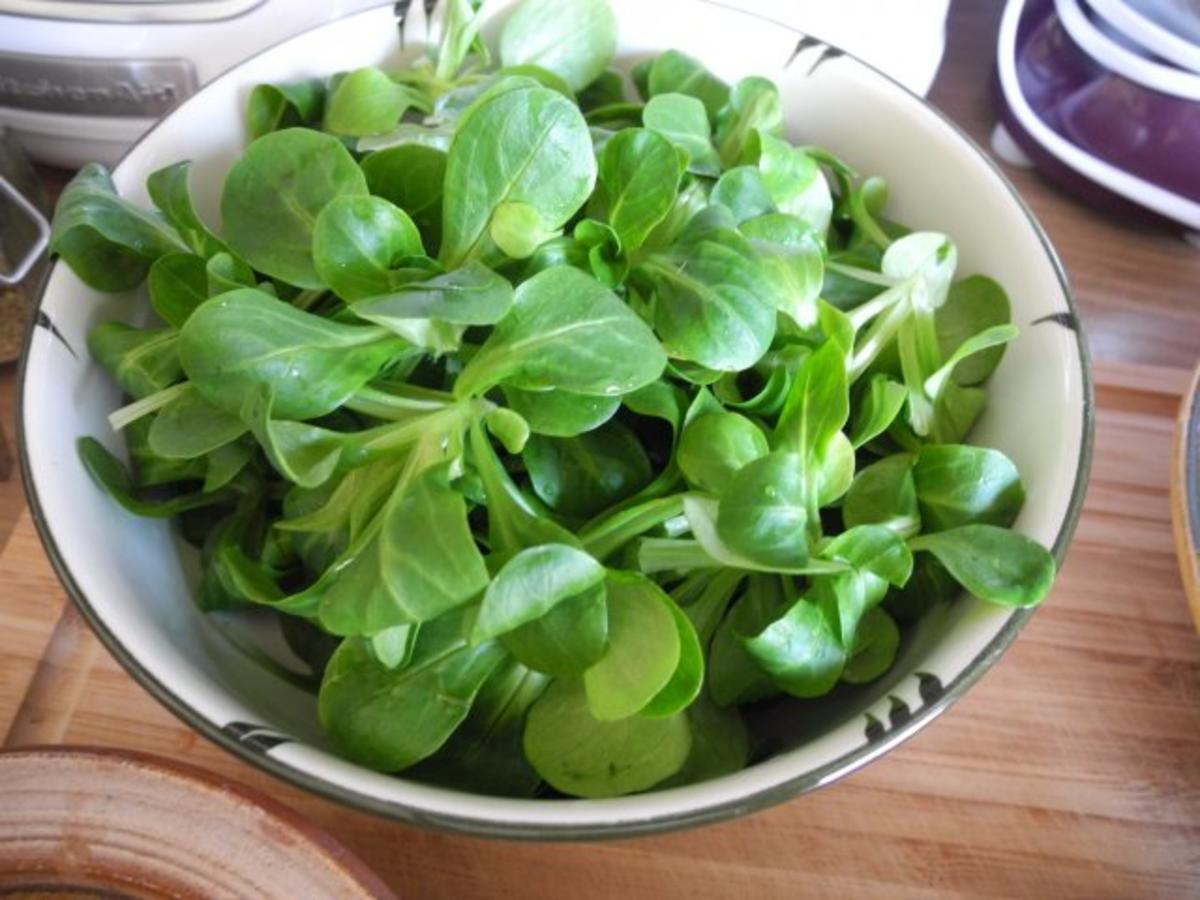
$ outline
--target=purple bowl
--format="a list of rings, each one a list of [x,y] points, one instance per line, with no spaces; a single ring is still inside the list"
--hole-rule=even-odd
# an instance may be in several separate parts
[[[1072,19],[1073,35],[1052,0],[1009,0],[1001,30],[998,61],[1002,121],[1015,141],[1045,173],[1100,204],[1126,212],[1132,202],[1200,231],[1200,76],[1141,58],[1122,47],[1121,52],[1139,61],[1135,65],[1120,57],[1121,73],[1097,61],[1094,38],[1090,54],[1074,37],[1080,34],[1081,19]],[[1196,99],[1186,96],[1194,86]]]

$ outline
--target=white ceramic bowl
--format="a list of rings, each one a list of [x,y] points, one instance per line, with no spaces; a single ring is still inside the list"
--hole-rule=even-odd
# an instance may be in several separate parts
[[[454,792],[368,771],[330,754],[317,726],[314,699],[256,663],[230,640],[228,621],[198,613],[191,600],[194,557],[166,524],[125,514],[91,482],[75,455],[76,438],[93,434],[123,453],[104,417],[120,404],[118,389],[86,355],[88,329],[112,317],[145,322],[150,312],[140,293],[117,297],[95,294],[59,263],[48,282],[26,352],[21,387],[21,450],[30,504],[47,550],[71,596],[110,650],[152,694],[202,734],[251,763],[319,794],[398,819],[506,837],[569,838],[636,834],[734,817],[824,784],[878,757],[936,717],[996,660],[1030,615],[965,598],[944,615],[924,621],[907,640],[893,670],[878,682],[776,719],[774,725],[802,721],[802,729],[778,728],[788,749],[739,773],[698,785],[609,800],[511,800]],[[753,73],[771,77],[781,85],[792,139],[828,146],[863,171],[887,176],[895,216],[915,227],[945,230],[958,242],[962,272],[989,274],[1007,287],[1021,332],[992,381],[990,407],[973,436],[1015,459],[1029,495],[1016,527],[1063,555],[1082,503],[1092,440],[1092,400],[1087,358],[1062,270],[1039,225],[997,168],[945,118],[901,86],[836,48],[764,19],[697,0],[613,0],[620,24],[620,64],[627,67],[671,44],[701,58],[726,80]],[[405,53],[399,53],[390,10],[372,10],[290,40],[218,78],[147,135],[126,157],[114,175],[122,194],[146,204],[146,174],[181,158],[194,158],[193,187],[201,211],[214,221],[222,177],[244,144],[240,110],[250,87],[259,81],[295,79],[412,57],[440,24],[425,21],[422,3],[409,6]],[[511,5],[500,4],[490,34]]]

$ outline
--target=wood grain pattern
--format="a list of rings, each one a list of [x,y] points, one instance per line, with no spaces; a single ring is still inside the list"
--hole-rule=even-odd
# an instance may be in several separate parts
[[[832,787],[738,822],[662,837],[588,845],[511,844],[418,831],[346,810],[291,789],[239,763],[182,726],[123,673],[72,615],[63,616],[63,595],[25,517],[0,559],[0,733],[15,742],[29,727],[68,741],[141,748],[201,765],[260,788],[307,814],[362,856],[404,898],[726,898],[1011,896],[1069,898],[1183,897],[1200,895],[1200,645],[1190,623],[1173,549],[1168,494],[1173,424],[1181,395],[1200,353],[1200,254],[1161,223],[1125,223],[1105,218],[1028,172],[1006,169],[1046,226],[1071,274],[1097,366],[1098,432],[1092,481],[1076,538],[1052,595],[1001,662],[945,716],[888,756]],[[952,6],[948,53],[932,98],[984,145],[991,127],[991,63],[1001,3],[959,0]],[[39,668],[49,646],[75,646],[49,670]],[[0,527],[15,510],[0,497]],[[46,690],[43,677],[53,678],[67,690]]]
[[[843,896],[866,897],[983,895],[1085,897],[1188,896],[1200,888],[1200,646],[1191,627],[1173,552],[1167,488],[1174,413],[1186,374],[1168,369],[1131,379],[1128,366],[1099,366],[1098,452],[1083,519],[1054,593],[1003,660],[947,715],[896,751],[833,787],[738,822],[675,835],[590,845],[508,844],[419,831],[358,814],[293,790],[247,767],[195,735],[129,680],[73,614],[62,615],[63,595],[25,517],[0,559],[0,632],[10,637],[0,685],[0,713],[8,714],[7,744],[45,738],[145,750],[197,764],[248,783],[301,810],[361,855],[402,896],[427,898],[655,896],[659,898]]]

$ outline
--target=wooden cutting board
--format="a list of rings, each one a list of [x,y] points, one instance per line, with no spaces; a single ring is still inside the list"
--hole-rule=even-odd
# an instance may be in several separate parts
[[[1168,475],[1175,415],[1189,372],[1105,363],[1098,368],[1098,430],[1091,486],[1074,543],[1053,593],[1003,660],[946,715],[893,753],[829,788],[737,822],[659,837],[595,844],[504,843],[421,831],[367,816],[301,793],[246,766],[188,730],[131,680],[98,644],[65,599],[26,515],[0,558],[0,733],[6,745],[66,742],[147,750],[210,769],[259,788],[301,811],[353,849],[403,898],[590,898],[594,897],[723,898],[955,896],[1104,897],[1184,896],[1200,894],[1200,643],[1190,621],[1174,553],[1168,499]]]

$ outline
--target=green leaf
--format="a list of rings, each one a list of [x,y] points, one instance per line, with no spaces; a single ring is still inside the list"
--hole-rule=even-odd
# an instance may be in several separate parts
[[[643,93],[647,100],[663,94],[683,94],[700,100],[704,105],[710,120],[714,121],[731,96],[729,86],[711,74],[701,62],[677,50],[668,50],[654,59],[646,73],[646,89]]]
[[[703,179],[685,176],[679,193],[671,210],[665,218],[646,239],[644,248],[651,250],[664,250],[672,246],[688,224],[708,206],[709,184]]]
[[[206,262],[206,281],[207,295],[211,297],[244,287],[257,287],[254,271],[245,263],[228,252],[215,254]]]
[[[635,573],[609,572],[606,579],[609,622],[609,645],[604,655],[583,674],[589,710],[598,720],[611,721],[632,716],[644,708],[671,680],[679,663],[681,651],[680,636],[671,607],[672,601],[651,580]]]
[[[806,563],[794,566],[769,563],[740,553],[726,544],[718,534],[719,502],[715,499],[693,494],[684,494],[683,509],[695,541],[666,540],[656,542],[666,548],[658,548],[655,541],[643,540],[638,562],[643,571],[659,571],[687,568],[724,566],[730,568],[758,572],[780,572],[809,575],[841,572],[847,568],[844,564],[810,557]],[[689,561],[689,566],[664,565],[658,549],[666,549],[669,557],[675,551],[682,551]],[[752,509],[746,519],[753,519]],[[763,463],[761,459],[752,465]]]
[[[181,327],[193,311],[208,298],[207,283],[207,268],[205,260],[193,254],[171,253],[160,257],[152,264],[149,271],[148,284],[151,304],[159,316],[168,324],[176,328]]]
[[[719,157],[711,139],[711,129],[704,105],[699,99],[682,94],[666,93],[650,98],[643,110],[642,119],[645,128],[661,135],[688,156],[687,172],[714,178],[719,176],[721,170]]]
[[[843,520],[847,528],[873,524],[883,525],[902,537],[917,533],[922,526],[912,471],[915,460],[910,454],[897,454],[885,458],[863,469],[856,475],[843,504]]]
[[[496,437],[510,454],[520,454],[524,449],[531,435],[531,431],[527,422],[518,413],[503,407],[495,407],[486,413],[484,421],[490,434]]]
[[[776,317],[768,282],[761,263],[738,235],[731,235],[729,243],[705,240],[648,259],[640,268],[657,290],[654,323],[669,356],[694,362],[716,371],[739,371],[753,365],[767,352],[775,333]]]
[[[496,272],[477,262],[469,262],[464,267],[419,281],[413,281],[354,302],[350,310],[358,317],[382,326],[401,335],[409,333],[408,324],[414,319],[432,319],[460,325],[490,325],[502,320],[512,306],[514,295],[512,285]]]
[[[466,59],[473,52],[479,52],[486,62],[490,54],[487,47],[479,38],[480,15],[479,4],[476,0],[448,0],[443,21],[441,40],[433,55],[436,65],[432,75],[434,83],[455,81]]]
[[[516,202],[505,202],[496,207],[489,228],[489,235],[498,248],[507,256],[513,259],[526,259],[532,256],[538,248],[547,242],[561,236],[561,230],[545,227],[536,208],[526,203]]]
[[[810,327],[818,322],[818,299],[822,289],[824,274],[823,250],[819,236],[807,224],[797,217],[781,213],[768,213],[742,222],[738,228],[749,239],[753,248],[761,257],[767,276],[773,283],[777,307],[802,329]]]
[[[239,414],[245,397],[265,384],[275,391],[275,414],[282,418],[303,420],[326,414],[343,404],[407,346],[380,327],[343,325],[302,311],[259,291],[243,288],[210,299],[196,309],[179,334],[179,354],[185,372],[204,399],[227,412]]]
[[[760,131],[769,134],[776,132],[781,128],[783,119],[781,101],[778,89],[771,80],[755,76],[741,79],[731,90],[728,102],[716,116],[716,141],[722,165],[726,167],[734,166],[745,158],[752,135]]]
[[[391,627],[372,635],[369,639],[371,649],[377,661],[390,670],[406,666],[412,658],[420,625],[406,624]]]
[[[856,463],[854,449],[849,440],[842,432],[835,432],[820,458],[816,475],[817,487],[817,507],[824,507],[834,504],[846,494],[853,481]]]
[[[522,65],[504,66],[496,72],[496,77],[524,77],[532,80],[541,86],[552,89],[569,99],[574,99],[574,92],[564,79],[550,70],[534,64],[520,64]]]
[[[849,415],[849,398],[845,360],[841,348],[834,341],[828,341],[806,358],[799,368],[793,381],[776,429],[778,443],[801,456],[802,465],[823,455],[832,438],[845,424]]]
[[[751,462],[738,471],[721,495],[717,524],[717,531],[722,541],[737,553],[764,566],[782,569],[802,567],[807,563],[809,552],[807,534],[809,498],[809,488],[804,459],[796,453],[776,451]]]
[[[443,191],[447,161],[447,155],[445,151],[418,144],[404,144],[370,153],[362,160],[361,165],[370,193],[390,202],[406,212],[421,232],[424,245],[434,252],[441,244]]]
[[[605,580],[604,568],[589,555],[573,547],[559,544],[545,544],[523,550],[507,561],[487,587],[472,633],[472,641],[479,643],[513,630],[544,615],[560,603],[591,589]]]
[[[817,162],[806,152],[791,145],[786,141],[760,131],[749,141],[751,153],[757,144],[757,160],[763,183],[772,199],[781,212],[793,215],[808,225],[819,235],[824,235],[829,228],[833,205],[830,189]]]
[[[769,452],[768,440],[760,428],[747,418],[736,413],[720,412],[699,415],[685,427],[680,437],[675,461],[690,485],[700,490],[715,494],[721,494],[738,471]]]
[[[501,562],[528,547],[548,543],[561,543],[577,547],[579,543],[572,533],[554,522],[516,486],[493,450],[482,427],[477,422],[472,424],[469,431],[472,460],[481,482],[486,497],[488,533],[487,540],[494,562]]]
[[[945,444],[959,443],[968,435],[986,406],[988,396],[984,390],[973,387],[961,387],[955,382],[949,382],[944,388],[934,407],[933,421],[930,428],[929,438],[934,441]]]
[[[531,437],[523,455],[533,488],[538,497],[557,512],[565,516],[588,518],[629,497],[650,482],[653,476],[650,462],[638,438],[622,423],[611,421],[594,430],[571,438]]]
[[[188,187],[188,178],[192,162],[185,160],[155,171],[147,179],[147,189],[152,201],[165,218],[188,244],[193,253],[206,258],[227,250],[224,243],[215,236],[195,211]]]
[[[63,258],[79,278],[91,287],[106,292],[118,292],[134,288],[145,279],[152,263],[162,255],[188,250],[175,231],[162,219],[120,198],[108,172],[103,166],[93,163],[82,168],[64,188],[55,210],[50,241],[50,252]]]
[[[1016,607],[1033,607],[1043,600],[1052,585],[1056,568],[1053,556],[1041,545],[1018,533],[992,525],[972,524],[945,531],[921,535],[908,541],[913,552],[922,551],[932,554],[964,588],[979,598],[1005,606]]]
[[[586,113],[597,108],[625,102],[626,98],[623,78],[620,72],[613,69],[609,69],[603,72],[584,88],[577,92],[577,101],[581,109]]]
[[[885,432],[900,413],[907,395],[904,386],[894,381],[884,374],[875,374],[870,380],[860,398],[849,437],[854,448],[858,449]]]
[[[579,92],[604,73],[616,52],[617,28],[616,16],[605,0],[524,0],[504,25],[500,38],[500,57],[504,66],[536,65],[561,77],[573,91]]]
[[[894,618],[904,621],[917,621],[932,609],[940,605],[947,606],[955,601],[961,594],[961,589],[955,580],[935,558],[928,554],[917,554],[914,558],[913,574],[903,589],[893,589],[886,595],[883,605]]]
[[[337,751],[352,761],[385,772],[400,771],[438,751],[464,719],[482,685],[504,658],[503,650],[495,643],[472,647],[465,640],[460,616],[449,614],[421,628],[409,665],[394,671],[377,661],[365,640],[352,638],[343,642],[326,667],[317,703],[321,724]]]
[[[652,230],[667,216],[675,202],[682,173],[682,166],[678,153],[668,140],[649,129],[629,128],[621,131],[607,143],[599,158],[597,193],[593,197],[591,211],[593,216],[604,218],[616,233],[623,251],[628,254],[639,248]]]
[[[1012,524],[1024,503],[1025,495],[1018,471],[1013,463],[1001,452],[988,448],[960,445],[926,445],[921,448],[912,472],[921,519],[925,531],[941,531],[969,524],[986,524],[1006,527]]]
[[[156,393],[180,380],[183,373],[179,356],[179,332],[174,329],[138,329],[116,321],[108,321],[96,326],[88,335],[88,349],[93,359],[111,375],[124,392],[135,399],[141,399]]]
[[[781,614],[788,607],[780,579],[771,575],[759,575],[749,578],[745,593],[735,601],[717,628],[712,640],[708,664],[708,690],[714,702],[723,707],[765,699],[778,693],[778,689],[747,648],[746,639],[758,634]]]
[[[181,460],[166,460],[149,449],[148,434],[154,416],[144,416],[128,424],[122,431],[127,446],[130,469],[134,476],[132,480],[140,489],[169,485],[183,481],[193,481],[204,478],[207,464],[206,459]]]
[[[395,625],[429,621],[472,600],[488,583],[488,575],[466,520],[466,506],[461,495],[450,486],[447,463],[428,469],[408,483],[402,481],[384,506],[343,555],[302,597],[295,598],[297,605],[317,603],[322,627],[336,635],[373,633]]]
[[[596,166],[587,125],[575,104],[556,92],[542,87],[524,87],[484,96],[464,114],[449,151],[444,188],[442,263],[449,269],[484,252],[483,242],[497,207],[505,203],[524,203],[535,209],[545,232],[560,229],[586,201],[595,184]]]
[[[723,173],[714,186],[710,195],[710,202],[726,207],[733,215],[735,222],[740,224],[748,220],[776,213],[775,205],[758,171],[751,166],[738,166]]]
[[[317,217],[326,204],[339,197],[367,194],[365,178],[349,152],[336,137],[298,128],[267,134],[253,142],[234,165],[226,179],[221,197],[221,213],[227,239],[232,250],[257,270],[301,288],[318,288],[324,286],[315,268],[312,253],[313,234]]]
[[[560,389],[579,394],[613,396],[634,390],[657,379],[665,365],[665,356],[652,332],[620,299],[589,276],[569,267],[555,267],[541,272],[519,285],[512,310],[499,324],[459,376],[454,389],[459,397],[478,395],[499,382],[527,390]]]
[[[259,84],[253,88],[249,97],[246,116],[249,135],[252,140],[273,131],[303,125],[313,125],[322,119],[325,99],[325,85],[322,79],[310,79],[293,83]]]
[[[578,677],[602,656],[607,648],[608,636],[608,614],[605,588],[602,582],[593,588],[566,599],[556,605],[546,614],[501,636],[503,646],[527,667],[558,677]]]
[[[406,212],[382,198],[364,195],[351,195],[332,199],[317,216],[312,237],[312,257],[318,277],[340,297],[350,302],[389,293],[402,283],[395,272],[405,258],[425,255],[420,234]]]
[[[935,310],[943,304],[947,297],[957,260],[957,252],[954,245],[946,235],[932,232],[914,232],[892,243],[884,254],[881,266],[883,274],[896,279],[918,278],[922,289],[913,295],[912,303],[919,309]]]
[[[900,633],[894,621],[884,610],[877,607],[867,612],[859,625],[852,653],[842,673],[842,681],[854,684],[864,684],[879,678],[889,670],[894,662],[900,640]]]
[[[859,570],[868,572],[897,587],[903,587],[907,582],[913,570],[913,559],[904,541],[885,526],[871,524],[852,527],[827,542],[820,552],[824,558],[841,560]]]
[[[574,239],[578,247],[586,253],[586,264],[584,268],[590,271],[597,280],[607,288],[614,289],[623,283],[629,271],[629,260],[622,250],[620,240],[615,230],[605,223],[592,219],[584,219],[575,226]]]
[[[611,419],[621,405],[622,398],[576,394],[560,390],[538,391],[525,391],[505,384],[502,390],[509,407],[527,420],[532,433],[555,437],[571,437],[591,431]]]
[[[956,282],[951,286],[946,301],[936,313],[936,331],[942,356],[947,357],[973,335],[995,326],[1011,323],[1011,312],[1007,295],[1000,285],[986,276],[974,275]],[[1004,354],[1004,348],[1001,344],[961,362],[955,369],[954,377],[959,385],[966,386],[982,384],[998,366]]]
[[[687,615],[670,598],[665,599],[673,616],[679,639],[679,662],[669,681],[662,688],[640,711],[640,715],[654,717],[672,716],[686,709],[697,697],[702,689],[704,677],[704,653],[695,629]]]
[[[205,473],[203,491],[209,493],[219,490],[232,482],[250,463],[256,451],[257,447],[252,438],[244,437],[211,450],[203,459]]]
[[[289,481],[302,487],[317,488],[333,476],[346,452],[352,446],[353,436],[298,422],[273,419],[273,393],[269,387],[262,387],[247,396],[240,417],[236,421],[250,427],[274,468]]]
[[[1018,330],[1015,325],[1005,324],[991,327],[972,336],[959,345],[940,368],[926,379],[924,387],[927,394],[932,398],[938,398],[942,393],[948,380],[960,365],[973,356],[1007,344],[1018,336]]]
[[[530,670],[515,660],[503,661],[489,677],[478,693],[466,718],[436,755],[417,766],[410,773],[414,780],[426,781],[474,793],[512,797],[533,796],[542,782],[526,760],[522,748],[525,719],[529,709],[546,688],[548,681],[544,675]]]
[[[591,714],[582,683],[577,680],[560,679],[552,683],[530,710],[526,725],[523,744],[526,757],[541,777],[554,788],[569,795],[595,798],[617,796],[648,789],[677,772],[688,759],[692,737],[684,714],[662,719],[634,716],[615,721],[599,721]]]
[[[748,652],[782,689],[794,696],[808,698],[821,696],[831,690],[841,676],[846,660],[846,653],[839,640],[835,616],[828,603],[818,603],[807,597],[800,597],[783,616],[744,643]]]
[[[623,396],[622,402],[629,410],[641,416],[662,419],[668,423],[673,434],[678,434],[688,405],[687,395],[681,388],[661,379]]]
[[[856,330],[853,320],[845,313],[823,299],[817,299],[817,308],[818,324],[825,339],[832,341],[840,347],[844,355],[849,359],[853,352],[856,335]],[[853,380],[848,372],[848,380]]]
[[[210,493],[200,492],[176,495],[162,500],[144,500],[136,494],[132,480],[124,465],[99,442],[91,438],[80,438],[77,443],[77,450],[86,469],[100,487],[129,512],[143,517],[171,518],[189,510],[229,503],[233,498],[229,492],[218,491]]]
[[[167,459],[189,459],[203,456],[235,440],[248,431],[247,427],[238,416],[227,413],[204,400],[197,391],[189,387],[164,406],[155,417],[148,433],[149,448],[156,454]]]
[[[410,87],[393,81],[387,74],[375,67],[363,67],[348,73],[337,82],[325,105],[324,128],[331,133],[356,137],[385,134],[392,130],[408,110],[414,109],[427,113],[431,110],[422,94]]]
[[[448,120],[438,120],[438,124],[427,125],[410,122],[402,122],[391,132],[385,135],[360,138],[355,142],[357,151],[363,153],[369,153],[407,146],[418,146],[445,154],[449,151],[459,117]],[[436,187],[440,197],[443,186],[439,184],[430,188]]]
[[[750,739],[745,723],[736,709],[721,709],[702,692],[686,712],[692,738],[691,750],[683,767],[672,777],[659,786],[666,787],[699,783],[740,771],[747,765],[750,753]]]

